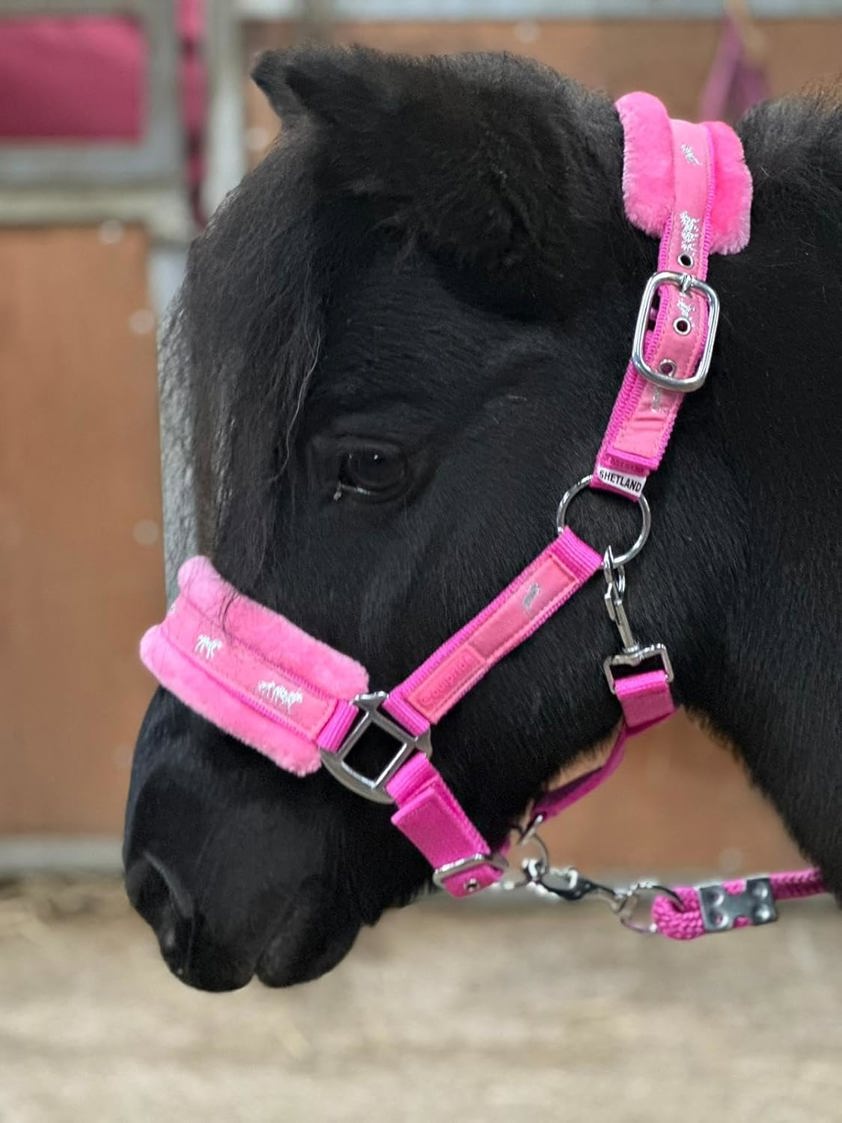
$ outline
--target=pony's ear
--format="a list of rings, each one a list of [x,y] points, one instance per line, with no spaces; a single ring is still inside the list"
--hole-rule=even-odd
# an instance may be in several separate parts
[[[319,184],[324,188],[379,199],[393,223],[406,227],[434,248],[448,252],[494,276],[518,274],[518,284],[545,296],[548,282],[555,290],[577,256],[576,247],[591,218],[607,207],[600,195],[593,152],[600,148],[582,130],[584,94],[553,72],[510,56],[476,55],[420,59],[385,55],[371,49],[308,47],[264,54],[252,75],[281,116],[306,113],[322,132]],[[584,280],[581,259],[577,265],[577,281]]]
[[[348,128],[366,122],[370,127],[372,113],[377,105],[387,110],[389,95],[387,89],[391,64],[399,63],[404,70],[411,60],[397,60],[370,49],[306,46],[298,48],[265,52],[258,59],[251,73],[252,79],[265,95],[277,114],[283,119],[306,112],[330,124]]]

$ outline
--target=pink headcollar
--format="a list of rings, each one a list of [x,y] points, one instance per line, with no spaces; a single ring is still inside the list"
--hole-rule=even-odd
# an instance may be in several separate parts
[[[430,729],[496,664],[546,622],[600,569],[606,578],[606,606],[621,635],[622,651],[605,659],[604,671],[625,718],[615,746],[604,766],[544,796],[532,807],[532,823],[543,820],[588,793],[619,765],[626,738],[674,713],[669,655],[665,646],[636,641],[624,609],[625,566],[646,542],[650,515],[643,492],[648,475],[659,466],[685,393],[702,385],[709,369],[719,310],[717,295],[705,282],[709,253],[736,253],[748,243],[752,185],[738,136],[722,122],[697,125],[670,119],[659,100],[638,92],[617,102],[625,137],[623,188],[627,216],[632,223],[661,241],[657,270],[643,294],[633,352],[593,470],[566,493],[559,508],[559,536],[489,605],[389,693],[368,693],[368,673],[357,662],[313,638],[283,617],[237,593],[203,557],[186,562],[179,575],[180,593],[165,620],[144,635],[140,657],[160,682],[194,710],[293,774],[306,775],[323,764],[343,783],[366,798],[396,806],[392,821],[426,856],[435,870],[435,881],[455,896],[464,896],[499,881],[506,867],[505,848],[495,853],[473,825],[431,761]],[[633,548],[618,557],[610,547],[602,557],[564,526],[568,505],[584,487],[608,490],[639,503],[644,527]],[[363,776],[353,768],[348,755],[371,723],[385,730],[397,742],[394,758],[378,777]],[[696,932],[703,920],[687,921],[690,889],[659,899],[653,916],[664,934]],[[564,890],[538,877],[527,878],[570,900],[588,890]]]

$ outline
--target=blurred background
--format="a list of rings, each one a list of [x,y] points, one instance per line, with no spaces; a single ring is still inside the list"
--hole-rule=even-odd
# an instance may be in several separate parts
[[[289,996],[256,990],[225,999],[189,993],[169,978],[145,929],[129,915],[119,888],[119,836],[134,737],[153,684],[136,660],[138,636],[163,613],[172,578],[164,543],[192,504],[166,412],[159,407],[155,349],[156,326],[179,281],[188,244],[221,199],[274,140],[278,123],[246,76],[259,50],[314,39],[416,53],[503,50],[530,55],[614,97],[640,87],[661,96],[675,116],[736,118],[756,101],[837,77],[842,67],[842,0],[399,0],[0,0],[0,647],[0,1119],[357,1120],[379,1105],[390,1119],[420,1119],[447,1103],[469,1120],[507,1119],[514,1108],[556,1108],[560,1119],[668,1119],[690,1073],[695,1095],[681,1108],[685,1120],[709,1119],[726,1078],[732,1119],[837,1120],[842,1077],[832,1059],[842,1045],[834,956],[839,931],[828,908],[808,908],[785,927],[713,941],[713,949],[659,949],[614,930],[607,916],[476,904],[460,912],[435,903],[385,921],[330,979]],[[799,857],[729,755],[680,717],[634,745],[622,772],[550,830],[554,857],[596,874],[723,875],[797,864]],[[459,1086],[442,1085],[459,1063]]]

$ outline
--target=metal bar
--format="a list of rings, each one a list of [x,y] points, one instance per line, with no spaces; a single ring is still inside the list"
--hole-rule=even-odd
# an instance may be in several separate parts
[[[27,836],[0,837],[0,877],[9,877],[40,873],[93,873],[116,874],[122,870],[121,843],[120,838],[95,836]]]
[[[245,118],[243,86],[247,66],[244,60],[242,26],[229,0],[210,0],[207,9],[207,26],[209,97],[206,139],[206,172],[202,192],[202,201],[207,214],[212,214],[226,194],[237,185],[247,170],[244,144]]]
[[[128,185],[124,188],[87,188],[79,187],[52,190],[37,188],[5,188],[0,175],[0,226],[94,224],[110,219],[128,223],[142,223],[156,241],[167,244],[184,245],[192,235],[194,226],[183,192],[170,189],[136,188]],[[0,154],[5,155],[6,150],[0,147]]]
[[[621,19],[667,19],[684,20],[715,19],[723,14],[722,0],[335,0],[332,17],[337,21],[408,21],[431,22],[456,21],[493,21]],[[842,18],[842,0],[751,0],[752,16],[761,19]],[[240,18],[252,20],[298,20],[302,14],[302,0],[235,0]]]

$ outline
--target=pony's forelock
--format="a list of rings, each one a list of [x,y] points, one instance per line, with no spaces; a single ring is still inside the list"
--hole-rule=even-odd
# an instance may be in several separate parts
[[[275,530],[273,491],[287,463],[302,403],[318,357],[322,335],[323,286],[314,263],[318,261],[306,134],[281,142],[226,200],[191,249],[185,278],[171,313],[163,342],[163,387],[169,416],[176,418],[186,462],[191,464],[199,547],[237,569],[237,579],[248,586],[262,567]]]

